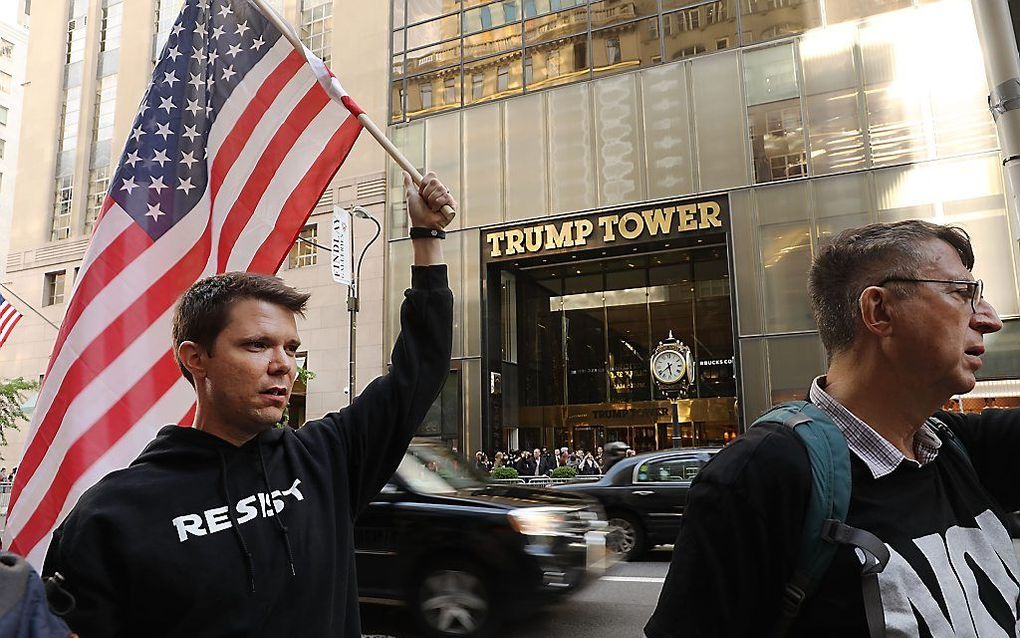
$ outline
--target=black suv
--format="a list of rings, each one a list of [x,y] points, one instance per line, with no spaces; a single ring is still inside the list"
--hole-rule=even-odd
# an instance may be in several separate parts
[[[608,542],[609,551],[624,560],[635,560],[652,546],[672,543],[677,539],[691,481],[698,472],[720,448],[684,448],[658,451],[620,460],[597,481],[572,483],[552,486],[556,492],[562,494],[583,494],[596,498],[602,505],[609,519]]]
[[[582,495],[558,494],[545,489],[492,483],[463,458],[441,446],[415,440],[393,478],[356,521],[355,538],[359,590],[362,602],[408,605],[420,628],[430,636],[490,636],[494,622],[504,616],[532,610],[601,576],[609,564],[606,549],[605,515],[596,501]]]

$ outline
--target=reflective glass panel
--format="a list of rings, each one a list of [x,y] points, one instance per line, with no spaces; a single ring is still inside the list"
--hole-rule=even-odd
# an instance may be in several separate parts
[[[396,28],[403,27],[406,23],[406,0],[392,0],[393,22],[393,27]]]
[[[643,71],[640,76],[644,125],[641,130],[644,136],[645,162],[648,178],[649,196],[653,198],[684,194],[693,192],[691,136],[685,64],[672,64]]]
[[[464,60],[468,61],[508,51],[519,52],[521,45],[521,24],[515,24],[472,35],[464,38]]]
[[[406,238],[408,231],[408,224],[404,194],[403,173],[399,166],[389,158],[387,162],[388,170],[387,180],[388,186],[388,194],[387,198],[388,207],[390,239]],[[416,168],[420,170],[424,169],[424,124],[419,122],[391,128],[389,137],[394,144]]]
[[[581,6],[525,21],[524,33],[525,42],[529,45],[556,40],[565,37],[585,32],[588,27],[588,6]]]
[[[662,34],[665,50],[665,60],[670,61],[737,46],[736,12],[732,0],[723,0],[705,5],[691,7],[675,12],[664,14],[662,18]]]
[[[928,83],[931,89],[931,106],[934,118],[936,151],[941,158],[997,148],[998,144],[994,122],[987,104],[988,91],[981,48],[971,6],[967,3],[946,2],[942,4],[922,7],[918,12],[925,25],[925,46],[929,49],[928,64],[929,73],[934,75]]]
[[[587,4],[588,0],[523,0],[524,17],[528,18],[574,7],[579,7]]]
[[[466,110],[463,114],[464,157],[463,216],[462,224],[467,227],[496,223],[503,220],[502,196],[502,159],[501,138],[499,134],[501,117],[499,103]]]
[[[797,336],[775,337],[766,340],[768,363],[770,394],[770,405],[792,400],[805,400],[814,378],[825,372],[825,363],[824,350],[817,333]]]
[[[459,19],[456,14],[410,27],[406,30],[407,38],[406,45],[408,49],[418,48],[454,38],[459,37]]]
[[[588,79],[590,71],[586,35],[581,35],[544,45],[532,47],[525,50],[525,68],[530,67],[530,81],[526,83],[526,88],[532,90],[554,86],[565,83]]]
[[[695,59],[691,63],[696,140],[700,173],[700,190],[711,190],[747,184],[747,150],[744,105],[741,97],[740,78],[736,53],[727,53]]]
[[[388,302],[387,307],[386,336],[386,343],[393,343],[400,330],[399,316],[401,303],[408,285],[413,257],[410,239],[387,243],[387,268],[386,285]]]
[[[866,166],[863,130],[853,50],[856,42],[856,28],[853,24],[813,31],[801,39],[800,50],[804,73],[805,105],[811,150],[811,165],[815,174],[820,174],[860,169]]]
[[[905,8],[912,6],[912,0],[824,0],[827,24],[833,24],[860,19],[869,16]]]
[[[875,219],[871,202],[867,176],[862,174],[854,174],[812,181],[814,192],[814,205],[818,243],[817,250],[841,231],[870,223]]]
[[[801,33],[821,25],[820,7],[818,0],[740,0],[743,44],[759,42]]]
[[[407,6],[406,15],[408,24],[419,22],[460,10],[460,0],[407,0]]]
[[[645,192],[641,158],[640,137],[640,116],[637,93],[637,78],[635,73],[596,81],[593,85],[596,113],[596,152],[599,177],[599,203],[603,206],[645,199]]]
[[[392,39],[392,49],[394,53],[399,53],[405,50],[405,30],[398,30],[393,32]]]
[[[551,214],[591,208],[597,204],[595,189],[596,180],[592,152],[594,145],[589,90],[586,84],[579,84],[547,94],[549,118],[548,132],[549,138],[550,183],[556,186],[550,190]]]
[[[460,72],[456,67],[438,72],[407,78],[406,101],[407,116],[412,118],[421,117],[461,106],[460,95]]]
[[[404,76],[404,56],[401,54],[392,57],[391,75],[391,79],[398,80]]]
[[[863,24],[860,31],[860,47],[863,64],[872,163],[879,166],[897,163],[916,162],[929,156],[926,129],[931,123],[925,112],[928,106],[929,84],[926,80],[931,74],[927,48],[917,46],[916,38],[903,35],[917,33],[916,11],[904,11],[880,16]]]
[[[521,93],[523,85],[522,70],[519,56],[499,56],[483,60],[470,64],[466,64],[464,68],[464,101],[466,105],[504,98]]]
[[[547,195],[546,123],[543,93],[508,100],[505,104],[505,150],[506,154],[505,183],[514,185],[506,190],[506,203],[509,219],[515,219],[544,215],[548,212]]]
[[[460,44],[459,39],[407,52],[407,59],[406,66],[408,75],[414,75],[433,70],[459,64],[460,60]]]
[[[756,190],[758,205],[759,238],[764,277],[764,306],[765,332],[772,333],[814,329],[814,324],[807,297],[807,275],[812,259],[810,228],[808,217],[808,189],[805,183],[787,185]]]
[[[463,30],[465,34],[473,33],[498,27],[517,22],[521,19],[520,0],[501,0],[483,6],[464,11],[463,16]]]
[[[391,83],[390,108],[391,106],[391,122],[396,122],[403,119],[404,85],[403,81],[399,80]]]
[[[594,66],[594,73],[596,77],[653,65],[661,61],[660,43],[656,33],[658,17],[629,23],[616,27],[592,32],[592,54]]]
[[[784,45],[746,52],[744,56],[744,75],[745,93],[748,105],[748,124],[757,183],[806,175],[806,161],[797,77],[792,45]]]
[[[453,112],[430,118],[425,122],[425,166],[427,170],[435,172],[451,192],[456,199],[461,200],[461,113]],[[455,230],[461,226],[462,218],[459,213],[447,230]]]
[[[656,0],[598,0],[591,3],[591,18],[592,28],[595,29],[650,16],[656,16],[658,12]]]

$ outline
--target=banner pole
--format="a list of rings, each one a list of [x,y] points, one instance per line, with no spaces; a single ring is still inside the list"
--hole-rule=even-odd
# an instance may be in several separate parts
[[[419,187],[423,178],[420,172],[413,166],[399,149],[395,146],[369,117],[369,116],[358,108],[356,113],[332,91],[326,90],[331,98],[355,114],[360,124],[368,131],[399,166],[410,175],[414,184]],[[248,0],[259,12],[277,28],[296,50],[303,53],[307,50],[294,30],[292,26],[276,13],[275,9],[266,4],[265,0]],[[454,218],[456,213],[450,206],[444,205],[441,211],[444,218],[444,226],[449,224]]]

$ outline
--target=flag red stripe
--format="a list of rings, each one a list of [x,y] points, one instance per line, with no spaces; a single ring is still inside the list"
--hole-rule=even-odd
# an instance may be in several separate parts
[[[284,206],[273,231],[262,244],[248,267],[247,271],[273,274],[278,270],[309,216],[303,212],[312,209],[351,150],[362,128],[356,118],[348,117],[330,140],[294,190]],[[274,255],[280,256],[274,259]]]
[[[73,485],[82,474],[128,431],[134,427],[137,422],[180,378],[180,372],[172,353],[168,351],[150,368],[123,398],[110,407],[91,427],[70,446],[48,490],[17,536],[13,540],[11,548],[15,553],[24,553],[34,547],[52,528]]]
[[[0,326],[0,346],[3,346],[4,343],[13,331],[14,328],[17,324],[22,318],[22,315],[16,314],[13,321],[10,325],[10,330],[6,334],[2,334],[3,332],[3,328],[4,327]]]
[[[10,509],[14,508],[23,487],[32,477],[45,455],[71,403],[88,383],[103,371],[141,334],[176,301],[180,294],[198,278],[208,260],[211,248],[210,231],[212,220],[211,215],[204,231],[195,244],[142,294],[137,298],[146,301],[128,308],[109,324],[105,330],[82,351],[66,373],[50,407],[40,424],[21,462],[11,494]]]
[[[217,272],[224,272],[234,247],[241,233],[255,212],[259,202],[271,183],[277,171],[300,137],[318,114],[329,101],[329,97],[321,89],[318,85],[314,85],[305,94],[272,139],[255,166],[222,225],[217,248]]]
[[[214,204],[223,181],[266,112],[280,93],[305,63],[304,59],[295,49],[272,72],[258,90],[236,122],[217,153],[209,177],[211,200]]]
[[[48,375],[64,344],[68,335],[89,303],[118,275],[132,262],[154,243],[150,236],[137,224],[131,223],[125,228],[90,266],[81,275],[81,280],[73,297],[59,331],[48,365],[46,373]]]

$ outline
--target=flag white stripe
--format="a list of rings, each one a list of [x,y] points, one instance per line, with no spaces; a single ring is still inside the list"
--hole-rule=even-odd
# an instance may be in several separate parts
[[[111,467],[120,467],[124,458],[135,459],[162,426],[181,418],[194,400],[194,393],[189,383],[182,377],[179,381],[142,416],[137,425],[133,427],[93,464],[78,477],[65,501],[57,518],[58,522],[63,520],[85,491],[109,472]],[[31,564],[38,566],[43,564],[48,543],[48,535],[27,554],[27,558]]]
[[[293,149],[278,168],[266,192],[258,204],[253,215],[239,237],[236,247],[227,264],[227,270],[245,270],[264,239],[274,231],[279,212],[290,197],[311,166],[329,142],[332,135],[350,115],[346,110],[330,101],[297,139]]]

